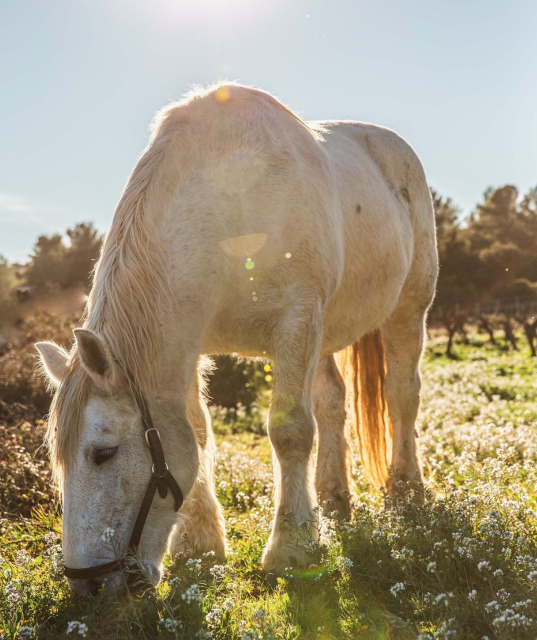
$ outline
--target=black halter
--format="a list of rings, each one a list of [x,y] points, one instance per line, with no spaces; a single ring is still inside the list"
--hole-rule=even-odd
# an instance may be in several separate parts
[[[175,501],[175,511],[179,510],[183,503],[183,497],[180,487],[170,472],[166,462],[160,438],[160,433],[154,426],[145,397],[131,380],[131,387],[140,412],[144,429],[144,436],[151,453],[152,461],[151,476],[131,534],[127,549],[123,557],[113,561],[96,566],[78,569],[64,566],[64,575],[70,579],[93,579],[115,571],[127,568],[130,572],[139,573],[140,569],[135,558],[136,552],[157,488],[161,497],[165,499],[170,488]]]

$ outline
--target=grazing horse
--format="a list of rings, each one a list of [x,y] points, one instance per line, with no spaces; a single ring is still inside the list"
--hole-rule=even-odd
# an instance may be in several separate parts
[[[267,92],[229,83],[194,92],[157,114],[150,142],[135,167],[118,204],[97,265],[83,323],[70,354],[51,342],[37,344],[45,372],[55,389],[47,435],[54,473],[63,497],[63,550],[66,563],[75,570],[114,559],[101,534],[106,527],[113,528],[120,551],[125,549],[146,490],[154,447],[148,451],[141,426],[144,412],[150,412],[169,470],[186,501],[177,514],[171,494],[164,491],[152,500],[138,547],[137,560],[154,583],[160,579],[163,554],[180,550],[185,531],[199,553],[214,551],[220,560],[226,552],[225,520],[213,486],[215,443],[203,394],[202,354],[234,353],[271,359],[274,371],[273,393],[267,428],[274,455],[275,517],[262,562],[267,572],[307,564],[307,551],[290,525],[299,523],[315,537],[317,504],[348,514],[350,493],[349,448],[345,433],[346,406],[351,406],[362,464],[374,483],[394,492],[398,480],[418,483],[422,480],[415,428],[420,389],[419,362],[423,347],[425,316],[434,294],[437,270],[434,218],[429,189],[420,163],[410,146],[390,129],[351,121],[303,122]],[[70,578],[70,586],[81,594],[95,589],[103,580]],[[108,585],[121,585],[122,570],[116,567],[107,577]],[[315,470],[312,455],[316,425],[318,441]]]

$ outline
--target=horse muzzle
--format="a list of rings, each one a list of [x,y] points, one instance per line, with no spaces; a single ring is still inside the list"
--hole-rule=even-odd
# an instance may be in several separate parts
[[[146,588],[157,585],[162,575],[157,567],[150,563],[137,561],[134,557],[129,556],[121,560],[111,562],[104,565],[100,565],[101,571],[88,571],[88,569],[78,569],[64,568],[64,574],[72,591],[83,597],[95,595],[102,591],[112,593],[120,592],[129,587],[129,589]]]

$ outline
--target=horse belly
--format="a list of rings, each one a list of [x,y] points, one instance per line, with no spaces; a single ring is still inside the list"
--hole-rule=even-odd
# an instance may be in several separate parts
[[[330,233],[325,233],[324,237],[317,233],[304,237],[290,229],[286,234],[267,234],[267,242],[260,251],[249,256],[231,260],[235,263],[227,266],[225,278],[222,282],[214,314],[203,336],[202,347],[204,353],[236,353],[249,356],[270,355],[274,332],[296,308],[306,308],[317,301],[327,301],[335,290],[341,272],[340,261],[334,259],[336,243]],[[310,240],[316,238],[315,250],[311,249]]]

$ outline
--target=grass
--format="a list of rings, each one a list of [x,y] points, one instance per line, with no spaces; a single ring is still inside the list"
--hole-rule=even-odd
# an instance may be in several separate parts
[[[231,552],[224,566],[215,566],[209,557],[189,561],[166,558],[165,578],[155,590],[80,601],[69,592],[59,570],[57,539],[61,531],[59,513],[35,510],[30,517],[0,521],[0,638],[167,638],[270,639],[369,640],[394,639],[535,640],[537,632],[537,364],[524,353],[508,353],[473,339],[473,345],[456,347],[460,360],[445,359],[442,340],[433,341],[423,365],[424,389],[418,427],[427,474],[424,504],[416,497],[385,503],[382,496],[368,487],[356,462],[357,495],[351,520],[323,520],[320,544],[312,546],[310,567],[304,571],[289,569],[273,590],[267,586],[259,563],[272,518],[272,480],[269,443],[262,433],[263,412],[251,419],[242,412],[212,411],[220,448],[216,486],[226,513]]]

